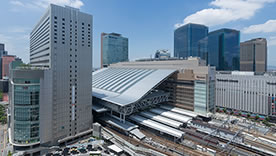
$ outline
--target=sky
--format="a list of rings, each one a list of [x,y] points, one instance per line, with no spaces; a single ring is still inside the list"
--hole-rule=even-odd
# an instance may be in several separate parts
[[[168,49],[173,55],[173,33],[176,28],[187,23],[196,23],[203,24],[209,27],[209,32],[222,28],[227,28],[236,29],[241,31],[240,41],[242,42],[254,38],[263,37],[267,39],[268,43],[268,65],[276,66],[276,0],[0,0],[0,43],[5,43],[7,51],[11,54],[22,58],[25,63],[29,63],[29,35],[32,29],[44,13],[49,4],[52,3],[63,6],[67,5],[78,8],[83,12],[88,13],[93,15],[93,67],[100,67],[100,34],[103,32],[109,33],[114,32],[121,34],[129,39],[129,59],[133,60],[141,58],[147,58],[154,55],[155,51],[159,49]]]

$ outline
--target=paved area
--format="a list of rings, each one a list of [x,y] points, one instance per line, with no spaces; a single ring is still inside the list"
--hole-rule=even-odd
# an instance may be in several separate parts
[[[8,134],[7,129],[7,125],[1,125],[0,123],[0,155],[6,155],[6,150],[5,150],[7,143],[7,132]]]

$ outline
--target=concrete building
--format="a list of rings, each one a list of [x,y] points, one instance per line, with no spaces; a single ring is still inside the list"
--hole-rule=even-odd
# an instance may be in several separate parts
[[[30,40],[30,65],[12,71],[12,76],[10,79],[11,109],[15,110],[18,105],[21,109],[19,114],[16,113],[12,115],[11,142],[16,149],[24,149],[25,152],[35,146],[48,147],[54,145],[62,144],[81,136],[91,133],[92,121],[92,99],[91,95],[92,89],[91,85],[92,79],[92,16],[88,14],[81,12],[77,9],[69,7],[63,7],[51,4],[31,33]],[[37,117],[35,131],[39,133],[29,136],[34,130],[30,128],[23,129],[24,126],[28,126],[33,127],[33,125],[20,125],[21,121],[27,121],[32,120],[32,114],[25,114],[21,110],[30,109],[29,102],[32,106],[31,98],[36,98],[35,104],[38,106],[34,112]]]
[[[275,107],[276,103],[276,76],[271,75],[267,74],[261,75],[255,75],[254,72],[230,72],[226,73],[224,72],[220,72],[216,74],[216,106],[219,107],[229,109],[235,111],[242,111],[242,112],[258,114],[268,116],[276,116],[276,111]]]
[[[159,49],[161,50],[157,50],[155,53],[155,54],[154,58],[157,59],[168,59],[172,56],[171,55],[170,53],[169,50],[163,49]]]
[[[7,56],[3,56],[2,59],[2,78],[7,77],[9,77],[10,63],[14,61],[15,60],[15,56],[11,55],[5,55]]]
[[[258,38],[254,39],[240,43],[240,70],[243,71],[263,72],[265,72],[267,71],[267,42],[265,38]]]
[[[113,33],[102,33],[101,36],[101,67],[105,67],[113,63],[128,61],[128,38],[123,37],[121,34]]]
[[[208,35],[208,27],[204,25],[190,23],[177,28],[174,32],[174,57],[181,58],[186,58],[192,56],[196,57],[200,57],[200,54],[198,54],[198,45],[200,40],[204,38]]]
[[[0,79],[2,79],[2,57],[8,55],[8,53],[5,49],[5,44],[0,43]]]
[[[110,67],[122,68],[153,69],[173,69],[178,71],[171,76],[163,83],[157,88],[161,88],[160,89],[170,93],[169,99],[168,103],[175,106],[182,108],[200,113],[205,114],[214,110],[215,104],[215,67],[205,66],[205,61],[203,61],[198,58],[188,58],[188,60],[170,60],[150,61],[124,62],[115,64],[111,64]]]

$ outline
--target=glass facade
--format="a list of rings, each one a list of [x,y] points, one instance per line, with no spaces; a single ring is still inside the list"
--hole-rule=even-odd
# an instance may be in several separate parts
[[[183,58],[185,58],[191,56],[195,56],[199,57],[200,55],[198,51],[199,41],[204,38],[208,35],[208,27],[204,26],[205,25],[193,24],[187,24],[183,26],[178,28],[174,31],[174,57]]]
[[[108,34],[103,33],[102,36],[102,48],[101,52],[102,58],[102,66],[106,66],[115,63],[128,61],[128,39],[124,37],[123,37],[119,34],[112,33]]]
[[[14,143],[22,144],[26,144],[39,142],[39,96],[40,90],[39,79],[14,79],[13,91],[14,117],[13,129],[14,131],[13,139]]]
[[[230,71],[235,70],[239,70],[240,64],[240,32],[236,30],[228,29],[222,29],[209,33],[208,38],[208,59],[207,63],[212,66],[216,66],[216,70],[226,70]]]
[[[207,96],[206,98],[207,92],[207,86],[205,82],[206,81],[197,80],[195,81],[194,92],[194,111],[199,113],[203,113],[203,114],[207,112]]]

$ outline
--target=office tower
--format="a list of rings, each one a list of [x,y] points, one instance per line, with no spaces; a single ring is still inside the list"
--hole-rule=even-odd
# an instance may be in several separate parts
[[[8,53],[9,52],[5,51],[5,44],[0,43],[0,79],[2,79],[2,57],[8,55]]]
[[[162,49],[161,50],[157,50],[155,53],[155,54],[154,58],[157,59],[169,59],[171,55],[169,51],[170,50]]]
[[[11,94],[15,96],[11,97],[12,109],[17,109],[16,106],[21,105],[19,112],[12,111],[11,140],[14,144],[16,148],[17,146],[29,148],[35,145],[48,146],[61,144],[91,132],[92,120],[92,95],[91,97],[92,88],[91,84],[92,80],[92,16],[88,14],[81,12],[77,9],[69,7],[63,7],[51,4],[36,26],[35,26],[30,35],[30,64],[13,70],[10,78],[12,91]],[[22,121],[29,121],[32,115],[40,117],[35,119],[37,125],[33,130],[32,125],[18,125],[16,123]],[[30,108],[33,103],[39,106],[38,110],[24,111]],[[33,131],[40,133],[32,135]]]
[[[113,33],[102,33],[101,36],[101,67],[105,67],[113,63],[128,61],[128,38],[122,37],[122,35],[121,34]]]
[[[243,71],[263,72],[265,72],[267,71],[267,42],[265,38],[258,38],[254,39],[240,43],[240,70]]]
[[[228,71],[235,70],[239,70],[240,54],[240,32],[236,30],[230,29],[219,29],[208,34],[208,59],[207,63],[212,66],[216,66],[216,70],[230,70]]]
[[[182,58],[186,58],[190,56],[199,56],[198,51],[198,44],[201,39],[205,38],[208,34],[208,27],[207,27],[203,25],[189,23],[176,29],[174,32],[174,57]]]
[[[9,66],[11,62],[15,60],[15,56],[11,55],[5,55],[7,56],[2,56],[2,78],[7,77],[9,77],[9,71],[10,67],[9,69],[10,66]]]

